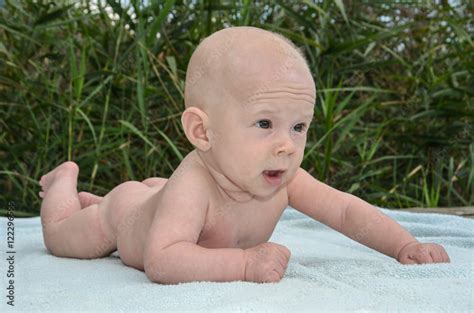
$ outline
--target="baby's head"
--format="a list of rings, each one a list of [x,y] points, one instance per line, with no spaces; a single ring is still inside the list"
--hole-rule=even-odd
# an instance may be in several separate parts
[[[233,27],[216,32],[202,41],[193,54],[188,65],[185,88],[185,109],[181,119],[187,138],[196,148],[202,160],[209,169],[219,186],[243,200],[249,198],[266,198],[272,195],[291,180],[302,161],[306,140],[306,133],[313,116],[315,97],[315,85],[309,69],[303,56],[292,43],[281,36],[268,31],[252,27]],[[279,177],[271,178],[266,174],[268,170],[285,170]]]

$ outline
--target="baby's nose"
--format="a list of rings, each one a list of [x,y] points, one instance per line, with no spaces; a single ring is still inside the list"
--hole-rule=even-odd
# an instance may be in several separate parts
[[[284,134],[280,136],[279,137],[275,144],[274,149],[274,155],[278,155],[282,153],[291,154],[295,152],[296,148],[294,141],[289,134]]]

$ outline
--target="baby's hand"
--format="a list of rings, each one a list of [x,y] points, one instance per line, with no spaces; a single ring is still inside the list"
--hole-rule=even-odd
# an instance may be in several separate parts
[[[429,243],[424,244],[418,242],[414,242],[409,244],[402,248],[398,255],[397,259],[400,263],[405,264],[412,264],[435,263],[449,263],[450,259],[444,248],[441,245]]]
[[[265,242],[254,247],[245,249],[245,257],[246,261],[245,270],[245,281],[251,281],[260,283],[263,282],[277,282],[281,280],[287,267],[288,262],[290,258],[291,253],[285,246],[269,242]]]

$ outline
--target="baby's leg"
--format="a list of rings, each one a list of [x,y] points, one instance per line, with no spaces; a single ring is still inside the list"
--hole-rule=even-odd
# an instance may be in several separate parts
[[[116,249],[116,243],[108,229],[104,227],[103,222],[100,217],[98,204],[91,205],[81,210],[79,198],[76,187],[77,186],[78,166],[73,162],[65,162],[41,178],[40,184],[44,190],[42,191],[43,201],[41,207],[41,220],[43,228],[43,236],[46,247],[53,254],[57,256],[81,258],[94,258],[108,255]]]
[[[158,186],[163,185],[167,182],[168,179],[156,177],[151,177],[153,178],[149,178],[142,181],[142,183],[150,187]]]
[[[84,208],[94,204],[98,204],[102,201],[104,197],[101,197],[88,192],[83,191],[78,194],[81,207],[82,208]],[[141,182],[149,187],[162,186],[166,183],[168,179],[156,177],[146,179]],[[41,195],[43,193],[40,193],[40,197]]]
[[[81,209],[82,208],[84,208],[94,204],[98,204],[102,201],[103,197],[98,196],[88,192],[79,192],[78,195],[79,200]],[[44,191],[40,191],[39,194],[40,198],[44,198]]]
[[[98,204],[102,201],[103,197],[98,196],[88,192],[79,192],[78,196],[80,202],[81,208],[85,208],[89,206],[94,204]]]

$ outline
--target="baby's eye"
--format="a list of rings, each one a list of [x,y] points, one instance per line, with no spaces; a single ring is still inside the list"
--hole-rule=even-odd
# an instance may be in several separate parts
[[[306,124],[302,123],[298,124],[295,126],[295,130],[296,128],[298,132],[303,132],[306,128]]]
[[[261,125],[263,124],[264,126],[260,127],[266,129],[270,127],[271,125],[271,121],[269,120],[260,120],[255,124],[257,125]]]

